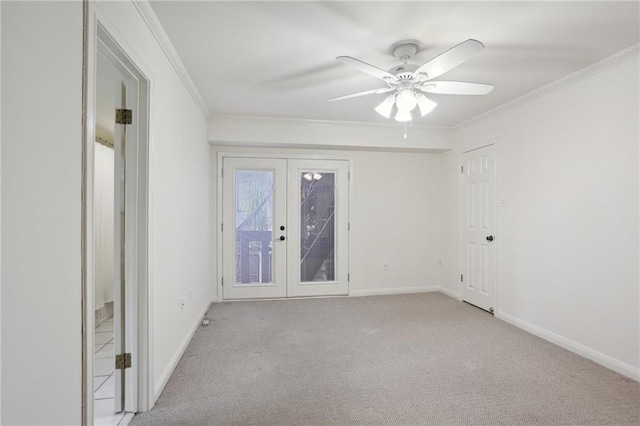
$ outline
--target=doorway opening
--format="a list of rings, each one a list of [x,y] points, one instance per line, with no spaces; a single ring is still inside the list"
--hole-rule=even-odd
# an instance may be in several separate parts
[[[127,424],[136,412],[148,410],[152,404],[149,379],[150,357],[148,262],[148,169],[149,80],[111,35],[99,18],[97,9],[89,8],[89,21],[86,28],[85,74],[85,143],[83,147],[84,176],[83,181],[83,366],[83,424]]]

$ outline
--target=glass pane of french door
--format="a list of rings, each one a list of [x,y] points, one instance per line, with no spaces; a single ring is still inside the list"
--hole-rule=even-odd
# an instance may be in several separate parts
[[[235,284],[271,284],[273,264],[273,210],[274,170],[241,170],[235,169],[235,195],[236,269]]]
[[[286,160],[278,159],[262,159],[224,158],[223,163],[223,299],[286,297]]]
[[[288,248],[289,269],[287,291],[288,296],[348,295],[348,162],[329,160],[305,160],[289,159],[288,219],[290,227],[290,242]]]
[[[301,236],[300,245],[300,282],[335,281],[335,172],[323,172],[309,171],[301,171],[299,175],[300,185],[300,230]]]

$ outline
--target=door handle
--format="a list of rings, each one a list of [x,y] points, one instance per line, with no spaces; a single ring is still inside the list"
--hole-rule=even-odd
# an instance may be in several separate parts
[[[279,239],[279,241],[284,241],[285,240],[285,236],[280,236]]]
[[[486,239],[487,241],[491,242],[495,239],[494,238],[491,234],[490,236],[487,236]]]

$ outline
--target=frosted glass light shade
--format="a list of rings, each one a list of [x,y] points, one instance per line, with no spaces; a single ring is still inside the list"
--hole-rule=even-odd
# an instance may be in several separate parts
[[[392,109],[395,101],[394,95],[390,95],[385,98],[385,100],[376,107],[375,110],[377,112],[381,115],[386,118],[390,118]]]
[[[424,116],[433,110],[437,105],[437,103],[432,101],[429,99],[424,95],[420,93],[420,94],[417,95],[417,103],[419,107],[421,114],[421,116]]]
[[[396,99],[396,105],[399,110],[411,111],[416,107],[417,101],[414,92],[410,89],[404,89],[399,92]]]
[[[395,117],[395,120],[402,122],[410,121],[412,119],[411,112],[408,110],[402,109],[398,109],[398,111]]]

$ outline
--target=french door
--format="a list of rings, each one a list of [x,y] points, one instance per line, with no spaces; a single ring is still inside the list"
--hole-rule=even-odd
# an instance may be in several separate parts
[[[348,161],[224,157],[223,162],[223,221],[222,225],[223,267],[223,299],[280,298],[302,296],[348,295]]]

